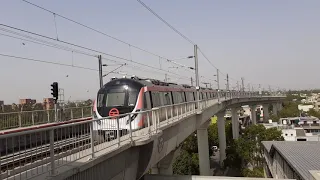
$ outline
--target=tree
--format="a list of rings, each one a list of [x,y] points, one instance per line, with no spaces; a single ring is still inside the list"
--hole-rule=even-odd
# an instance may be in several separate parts
[[[198,152],[198,148],[197,141],[196,133],[195,132],[191,134],[182,144],[182,149],[188,152],[189,154],[196,153]]]
[[[301,113],[299,109],[298,108],[298,104],[294,102],[286,102],[284,103],[284,107],[279,113],[279,117],[282,118],[287,117],[291,117],[300,116],[300,112]]]
[[[266,129],[263,125],[259,124],[260,125],[254,125],[250,126],[244,130],[243,135],[232,143],[226,151],[227,157],[224,162],[226,166],[233,168],[241,169],[242,175],[250,177],[252,176],[257,177],[261,177],[261,167],[263,167],[264,161],[262,144],[261,141],[283,141],[284,139],[280,130],[273,128]],[[246,169],[249,165],[253,167],[253,170]],[[263,169],[262,172],[263,175]]]
[[[313,116],[319,118],[320,118],[320,112],[316,111],[313,109],[309,109],[308,114],[308,115]]]
[[[176,158],[174,163],[173,164],[173,172],[174,174],[183,175],[199,175],[199,165],[198,154],[196,153],[190,154],[188,151],[181,149],[180,155]]]

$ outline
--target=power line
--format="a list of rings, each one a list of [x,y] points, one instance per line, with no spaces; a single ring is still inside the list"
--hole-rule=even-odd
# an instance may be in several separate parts
[[[99,71],[97,69],[89,68],[80,66],[76,66],[68,64],[59,63],[47,61],[31,58],[16,56],[11,55],[3,54],[0,53],[0,56],[12,58],[24,60],[29,61],[44,63],[48,64],[52,64],[62,66],[64,66],[76,68],[90,70],[95,71]]]
[[[212,66],[216,69],[218,69],[209,59],[203,52],[199,47],[198,45],[199,52],[203,55],[203,56],[210,64]],[[221,72],[221,71],[220,70],[220,72]]]
[[[27,3],[33,6],[43,10],[47,12],[51,13],[55,16],[59,16],[59,17],[69,21],[78,25],[86,28],[100,34],[105,36],[122,43],[134,48],[140,50],[149,54],[163,58],[167,59],[166,58],[154,53],[142,48],[135,45],[133,45],[120,39],[105,33],[101,31],[84,24],[77,21],[69,18],[60,14],[45,8],[36,4],[30,2],[26,0],[22,0],[22,1]]]
[[[44,35],[32,32],[18,28],[3,24],[0,24],[2,26],[9,28],[26,33],[30,34],[44,38],[59,42],[70,45],[76,47],[84,49],[90,51],[98,53],[109,56],[115,58],[130,62],[154,69],[155,69],[169,73],[177,75],[180,75],[175,73],[161,69],[145,64],[134,61],[132,61],[132,60],[117,56],[103,52],[90,48],[83,46],[68,42],[67,41],[57,40],[51,37],[46,36]]]
[[[24,41],[31,42],[37,44],[46,46],[62,50],[78,53],[94,57],[98,57],[95,55],[88,54],[74,49],[72,49],[68,47],[59,45],[46,41],[34,38],[26,35],[21,35],[23,34],[16,33],[12,31],[5,31],[8,32],[13,33],[20,36],[27,38],[34,39],[38,41],[45,42],[45,43],[42,43],[31,40],[26,39],[13,36],[5,34],[0,33],[0,35],[12,38],[17,39]],[[127,64],[128,66],[132,66],[134,68],[143,69],[141,70],[152,72],[154,73],[154,71],[152,71],[140,68],[141,67],[130,65],[132,64]],[[112,60],[107,58],[103,58],[103,60],[111,61],[117,63],[120,61]],[[164,74],[166,73],[157,72],[156,73]],[[1,31],[3,29],[1,28],[0,28]],[[50,44],[54,44],[52,45],[48,45]],[[177,76],[173,76],[171,77],[175,77]],[[45,44],[46,42],[47,43],[49,44]]]
[[[169,23],[156,13],[149,7],[144,3],[140,0],[136,0],[150,12],[160,20],[164,23],[170,28],[186,40],[193,45],[195,45],[195,43],[189,39],[189,38],[184,35],[179,31],[171,25]]]
[[[30,40],[26,39],[13,36],[5,34],[0,33],[0,35],[8,37],[15,39],[18,39],[24,41],[33,43],[49,47],[62,50],[71,52],[80,54],[92,57],[97,57],[96,55],[85,53],[85,52],[74,49],[68,47],[64,47],[60,45],[48,42],[44,43],[43,41],[43,44],[40,40]],[[25,38],[33,39],[32,37],[28,36],[26,37]],[[3,29],[1,28],[0,28],[1,31]],[[19,35],[22,36],[23,38],[23,35]],[[40,41],[41,42],[38,42],[36,41]]]
[[[165,20],[154,11],[148,6],[140,0],[136,0],[150,12],[160,20],[164,23],[170,28],[186,40],[193,45],[197,44],[195,43],[187,37],[184,35],[179,31],[171,25]],[[210,64],[212,66],[216,69],[220,69],[219,68],[215,66],[198,46],[198,48],[200,52],[204,57]],[[220,71],[218,71],[222,74],[220,75],[226,76],[226,74]]]

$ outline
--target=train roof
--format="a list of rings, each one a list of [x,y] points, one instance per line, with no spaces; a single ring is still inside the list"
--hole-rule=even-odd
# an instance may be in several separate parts
[[[116,80],[124,80],[135,81],[139,83],[143,86],[166,86],[176,88],[185,88],[196,89],[196,87],[195,86],[191,86],[186,84],[180,84],[168,82],[161,81],[156,79],[146,78],[140,78],[136,76],[132,76],[131,78],[111,78],[111,81]],[[200,87],[202,89],[211,90],[213,89],[208,88]]]

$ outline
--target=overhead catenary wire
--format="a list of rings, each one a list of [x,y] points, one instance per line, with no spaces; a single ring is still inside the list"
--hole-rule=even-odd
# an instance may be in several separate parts
[[[144,7],[155,16],[164,23],[170,28],[186,40],[190,43],[190,44],[195,45],[195,43],[187,37],[184,35],[170,24],[155,12],[148,6],[143,2],[140,0],[136,0]]]
[[[23,57],[11,55],[5,54],[0,53],[0,56],[7,57],[11,58],[24,60],[29,61],[37,62],[42,63],[51,64],[55,65],[64,66],[76,68],[89,70],[94,71],[98,71],[98,69],[84,67],[80,66],[76,66],[71,64],[67,64],[54,62],[47,61],[38,59]]]
[[[183,34],[170,24],[154,11],[147,5],[140,0],[137,0],[138,2],[150,12],[165,24],[171,29],[175,32],[182,37],[191,44],[193,45],[197,44],[189,38]],[[220,74],[224,76],[226,76],[226,73],[222,72],[218,67],[214,65],[201,49],[200,49],[198,45],[198,49],[200,52],[204,57],[210,64],[210,65],[216,69],[219,69]],[[230,76],[229,77],[230,79]]]
[[[72,43],[65,41],[59,40],[59,41],[51,37],[46,36],[38,33],[36,33],[22,29],[11,26],[4,24],[0,24],[0,26],[4,26],[4,27],[12,29],[26,33],[30,34],[44,38],[54,41],[60,42],[65,44],[90,51],[101,54],[115,58],[126,61],[130,62],[143,66],[154,69],[162,71],[168,73],[174,74],[179,76],[179,74],[175,73],[162,69],[145,64],[139,62],[133,61],[132,61],[129,59],[121,57],[107,53],[97,50],[83,46]]]
[[[83,69],[87,70],[94,71],[98,72],[99,70],[94,68],[90,68],[81,66],[77,66],[77,65],[61,63],[48,61],[32,58],[26,57],[24,57],[12,55],[0,53],[0,56],[5,57],[17,59],[28,61],[36,62],[40,63],[56,65],[61,66],[71,67],[74,68]],[[120,74],[122,73],[116,72],[111,72],[112,73],[116,74]],[[104,72],[111,73],[109,72],[111,71],[102,71]]]
[[[163,58],[164,59],[169,59],[164,57],[146,50],[137,46],[131,44],[120,39],[105,33],[101,31],[84,24],[72,19],[53,11],[38,5],[30,2],[26,0],[21,0],[31,5],[47,12],[51,13],[55,16],[59,16],[59,17],[69,21],[86,28],[115,40],[125,44],[129,46],[129,48],[132,47],[140,50],[153,55],[159,57],[159,59]],[[195,43],[188,38],[162,18],[144,3],[142,1],[138,0],[139,3],[147,9],[154,15],[162,21],[174,31],[177,33],[186,40],[190,42],[190,43],[194,45]],[[160,69],[162,69],[161,65],[160,64]],[[132,62],[132,57],[130,59]],[[130,49],[130,53],[131,55],[131,51]],[[173,72],[169,72],[167,73],[171,73]],[[56,28],[56,23],[55,26]]]
[[[81,26],[91,30],[95,32],[115,40],[124,44],[126,44],[134,48],[153,55],[156,56],[160,57],[164,59],[168,59],[167,58],[151,52],[147,50],[137,46],[129,43],[120,39],[115,37],[96,29],[84,24],[53,11],[38,5],[30,2],[26,0],[22,0],[22,1],[45,11],[53,14],[54,16],[54,21],[56,21],[55,17],[57,16],[64,19]],[[140,0],[136,0],[150,12],[160,20],[167,25],[167,26],[178,34],[190,43],[194,45],[197,44],[190,39],[179,31],[165,20],[155,12],[148,6]],[[217,69],[219,69],[217,67],[213,65],[213,64],[201,50],[199,47],[199,50],[201,53],[210,64]],[[58,39],[58,38],[56,22],[55,23],[56,32],[57,36],[57,41]],[[226,76],[226,74],[220,71],[222,76],[223,75]],[[117,58],[121,58],[119,57],[114,57]],[[170,72],[169,72],[167,73],[172,73]]]
[[[95,32],[105,36],[122,43],[130,46],[134,48],[152,55],[161,57],[162,58],[166,59],[166,57],[164,57],[155,53],[149,51],[145,49],[132,44],[120,39],[110,35],[106,33],[89,26],[79,22],[70,18],[53,11],[38,5],[33,3],[26,0],[22,0],[22,1],[40,9],[41,9],[44,11],[54,14],[54,15],[59,17],[76,24],[80,26],[84,27]]]
[[[16,35],[18,35],[29,39],[26,39],[9,35],[0,33],[0,35],[12,38],[17,39],[24,41],[33,43],[50,47],[62,50],[69,51],[72,53],[72,61],[73,59],[73,53],[77,53],[85,55],[92,57],[97,57],[96,55],[85,53],[85,52],[74,49],[68,47],[55,44],[51,42],[46,41],[34,38],[30,36],[25,35],[13,32],[14,31],[5,31],[12,33],[12,32]],[[165,73],[152,71],[144,69],[143,69],[140,67],[129,64],[127,64],[129,67],[136,68],[155,73],[163,74]],[[104,58],[101,59],[108,61],[110,61],[114,63],[118,63],[119,61],[114,60],[102,57]],[[108,64],[108,66],[113,65],[120,65],[118,64]],[[3,29],[1,28],[0,28],[1,31]],[[173,76],[171,77],[175,77],[177,76]],[[33,40],[28,40],[31,39],[33,39]],[[36,42],[39,41],[41,42]],[[46,44],[47,43],[49,44]],[[51,45],[52,44],[54,45]]]

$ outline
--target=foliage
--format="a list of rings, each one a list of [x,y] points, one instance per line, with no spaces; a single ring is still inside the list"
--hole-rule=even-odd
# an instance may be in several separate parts
[[[188,152],[189,154],[196,153],[198,152],[198,148],[197,141],[196,133],[192,133],[182,144],[182,149]]]
[[[300,112],[298,108],[298,104],[294,102],[288,102],[288,101],[284,103],[284,107],[279,113],[279,117],[282,118],[287,117],[291,117],[300,116]]]
[[[224,162],[224,166],[225,168],[228,167],[239,170],[241,169],[241,165],[242,161],[241,157],[239,155],[236,150],[236,145],[233,141],[226,149],[226,152],[227,158]]]
[[[246,176],[250,176],[259,177],[259,168],[263,167],[264,160],[263,155],[262,141],[283,141],[284,139],[281,134],[282,134],[280,130],[273,128],[266,129],[263,125],[259,124],[260,125],[252,125],[245,129],[243,135],[232,143],[231,144],[226,151],[227,157],[224,162],[225,166],[233,168],[242,169],[243,175]],[[253,166],[254,170],[246,170],[248,165]],[[263,170],[262,173],[263,175]]]
[[[211,147],[214,146],[219,146],[218,132],[218,128],[217,123],[213,123],[215,124],[211,124],[208,128],[208,135],[209,145],[210,151],[211,149]],[[211,151],[210,152],[211,155]]]
[[[199,165],[198,154],[196,153],[190,153],[187,151],[183,149],[181,149],[180,155],[176,158],[173,164],[173,172],[174,174],[183,175],[199,175]]]
[[[320,112],[316,111],[313,109],[309,109],[308,114],[309,116],[313,116],[319,118],[320,118]]]
[[[179,155],[175,160],[173,167],[174,174],[186,175],[190,175],[191,174],[195,175],[199,174],[199,167],[198,152],[198,148],[196,132],[193,132],[181,145],[181,151]],[[211,148],[213,146],[219,146],[218,133],[218,128],[217,123],[211,123],[209,127],[208,128],[208,136],[209,150],[209,154],[210,156],[213,152]],[[232,140],[232,136],[230,139],[230,134],[232,135],[232,126],[231,124],[227,122],[226,125],[226,131],[227,141]],[[216,122],[216,118],[212,118],[212,122]]]
[[[251,170],[248,168],[244,168],[242,171],[243,176],[248,177],[259,177],[263,178],[264,176],[264,169],[261,167],[254,167],[253,170]]]
[[[270,120],[271,118],[273,122],[279,122],[280,118],[279,116],[273,114],[270,116]]]

